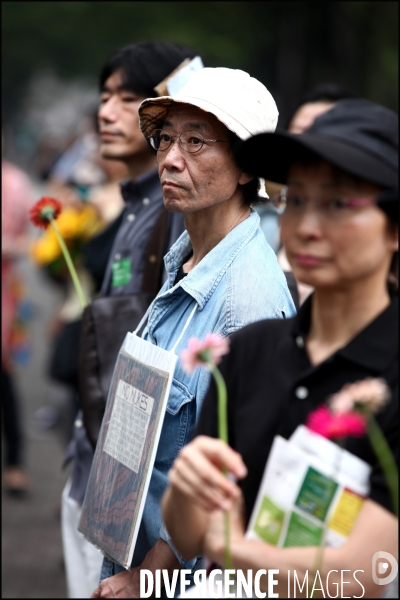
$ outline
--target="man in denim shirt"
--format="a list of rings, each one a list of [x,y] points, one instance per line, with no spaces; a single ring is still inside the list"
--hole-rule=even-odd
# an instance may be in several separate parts
[[[258,132],[275,130],[278,113],[273,97],[262,84],[242,71],[222,68],[206,68],[195,73],[187,84],[173,96],[146,99],[139,107],[140,128],[156,153],[165,206],[170,211],[183,214],[186,229],[164,258],[168,277],[151,308],[142,338],[167,350],[172,349],[186,325],[186,329],[175,351],[179,353],[187,344],[190,337],[204,338],[211,331],[227,336],[249,323],[266,318],[282,318],[294,316],[295,308],[283,273],[259,226],[260,218],[250,206],[257,201],[258,181],[239,169],[233,157],[232,146],[238,138],[244,139]],[[190,440],[209,382],[209,372],[199,369],[190,377],[177,362],[141,524],[130,571],[126,571],[106,558],[103,563],[102,582],[91,597],[140,597],[140,569],[156,570],[193,569],[197,567],[196,560],[185,561],[175,549],[161,519],[160,502],[167,485],[167,473],[181,448]]]

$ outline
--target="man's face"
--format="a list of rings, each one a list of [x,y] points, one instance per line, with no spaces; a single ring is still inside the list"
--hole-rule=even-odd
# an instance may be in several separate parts
[[[157,152],[160,180],[163,188],[164,204],[167,210],[186,214],[195,212],[225,202],[238,193],[238,184],[243,184],[248,182],[250,178],[242,172],[236,164],[230,147],[227,128],[211,114],[187,104],[176,104],[170,110],[162,128],[173,136],[177,136],[188,130],[198,132],[204,139],[223,140],[223,142],[205,142],[201,150],[193,154],[182,149],[177,140],[166,150]]]
[[[101,96],[98,118],[100,135],[100,152],[104,158],[112,158],[126,160],[150,154],[150,149],[139,127],[138,107],[145,98],[123,88],[123,79],[120,71],[116,71],[105,82]]]

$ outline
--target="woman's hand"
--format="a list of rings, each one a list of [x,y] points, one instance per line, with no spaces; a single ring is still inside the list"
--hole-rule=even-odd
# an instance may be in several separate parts
[[[231,510],[233,502],[241,496],[240,488],[223,473],[223,469],[238,479],[244,478],[247,474],[247,470],[240,455],[226,444],[220,440],[203,436],[199,436],[181,450],[169,473],[169,478],[171,487],[188,498],[197,506],[208,512],[215,510]]]
[[[225,543],[225,529],[224,512],[220,510],[214,512],[210,515],[208,527],[203,539],[203,544],[202,553],[206,555],[211,561],[217,564],[222,565],[224,561]],[[244,503],[242,492],[233,502],[232,508],[229,513],[230,525],[230,546],[242,542],[245,534]]]

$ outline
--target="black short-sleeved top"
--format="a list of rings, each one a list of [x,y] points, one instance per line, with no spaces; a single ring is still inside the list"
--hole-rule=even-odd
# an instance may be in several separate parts
[[[312,295],[304,303],[295,317],[287,320],[263,320],[247,326],[231,336],[230,352],[223,360],[220,367],[227,384],[228,398],[228,429],[230,445],[241,454],[248,469],[248,476],[239,483],[244,495],[247,521],[250,517],[274,436],[278,434],[288,439],[299,424],[304,424],[308,414],[344,385],[373,376],[384,378],[392,392],[392,399],[377,416],[377,420],[383,431],[398,464],[398,298],[393,299],[389,307],[346,345],[317,366],[312,366],[304,346],[304,339],[309,329]],[[394,513],[385,479],[367,436],[360,438],[350,437],[346,439],[345,448],[372,465],[370,498]],[[202,408],[195,434],[217,437],[216,386],[212,381]]]

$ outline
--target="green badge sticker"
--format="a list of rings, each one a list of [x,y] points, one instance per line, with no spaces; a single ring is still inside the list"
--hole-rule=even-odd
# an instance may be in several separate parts
[[[260,538],[272,545],[277,545],[282,527],[285,513],[265,495],[262,500],[262,503],[254,526],[254,530]]]
[[[296,506],[320,520],[325,521],[326,515],[337,488],[338,484],[333,480],[327,477],[311,467],[309,467],[296,501]]]
[[[127,258],[128,259],[115,260],[112,265],[112,287],[118,287],[126,285],[130,282],[131,276],[131,259]]]
[[[313,546],[319,546],[321,542],[323,533],[323,527],[315,524],[309,519],[294,512],[292,512],[290,518],[289,524],[284,544],[284,547]]]

